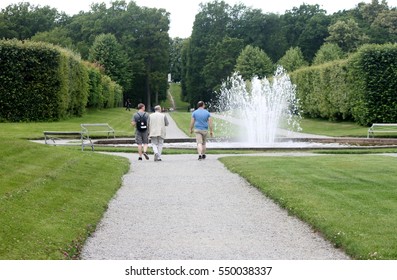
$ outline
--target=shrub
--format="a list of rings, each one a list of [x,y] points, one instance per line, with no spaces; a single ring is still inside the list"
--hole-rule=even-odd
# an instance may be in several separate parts
[[[100,72],[99,68],[82,61],[79,56],[68,50],[47,43],[12,40],[0,40],[0,121],[41,121],[56,120],[73,116],[83,116],[87,105],[98,108],[109,108],[121,105],[122,99],[122,88],[105,75]]]
[[[397,44],[387,44],[385,45],[367,45],[362,47],[354,54],[344,60],[337,60],[324,64],[303,68],[291,73],[291,79],[297,86],[297,93],[303,114],[315,118],[325,118],[333,120],[342,120],[351,119],[362,125],[368,125],[375,122],[397,122],[397,96],[396,92],[397,84]]]
[[[396,92],[397,84],[397,44],[387,44],[385,45],[366,45],[360,48],[350,59],[350,73],[349,82],[352,86],[352,95],[353,99],[352,110],[354,119],[361,125],[367,125],[376,122],[386,123],[391,122],[397,122],[397,96]]]

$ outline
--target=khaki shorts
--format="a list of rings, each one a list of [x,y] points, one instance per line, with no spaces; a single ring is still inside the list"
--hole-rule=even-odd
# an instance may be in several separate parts
[[[201,144],[205,145],[206,143],[207,136],[208,132],[207,130],[194,130],[194,131],[196,135],[196,140],[197,144]]]

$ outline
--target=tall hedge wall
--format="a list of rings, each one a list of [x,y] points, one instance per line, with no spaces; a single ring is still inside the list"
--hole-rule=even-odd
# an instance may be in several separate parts
[[[91,80],[91,73],[93,67],[81,61],[80,57],[69,51],[49,44],[26,41],[8,40],[0,40],[0,121],[40,121],[57,120],[72,116],[80,116],[84,113],[91,95],[96,93],[91,88],[101,88],[105,76],[99,72],[100,79]],[[105,92],[101,94],[112,95],[112,101],[106,103],[108,107],[121,104],[122,96],[122,88],[112,81],[107,81],[106,84],[111,83],[113,87],[118,89],[117,96],[113,92]],[[107,107],[102,104],[97,104],[97,108]]]
[[[367,45],[361,48],[346,60],[340,60],[317,66],[303,68],[290,74],[292,80],[297,86],[297,92],[303,114],[312,117],[326,118],[332,120],[353,120],[362,125],[368,125],[375,122],[397,122],[397,44],[388,44],[386,45]]]
[[[350,60],[350,83],[352,86],[352,113],[355,120],[362,125],[367,125],[373,123],[397,123],[397,44],[388,44],[386,45],[369,45],[365,46],[352,56]]]
[[[89,96],[88,100],[87,107],[94,108],[104,108],[121,107],[123,99],[123,88],[119,85],[113,81],[107,76],[102,74],[103,69],[98,65],[87,62],[84,63],[88,66],[89,82]]]
[[[304,68],[300,70],[296,71],[291,74],[291,79],[297,86],[297,92],[301,107],[305,116],[306,115],[315,118],[325,118],[333,120],[342,119],[347,119],[351,118],[350,101],[350,97],[347,93],[349,90],[347,80],[348,75],[347,68],[347,61],[342,60],[322,65]]]

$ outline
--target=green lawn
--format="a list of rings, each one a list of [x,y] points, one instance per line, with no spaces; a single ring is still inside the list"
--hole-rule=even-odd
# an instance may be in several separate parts
[[[367,135],[368,127],[364,127],[352,122],[332,122],[324,120],[316,119],[311,119],[305,118],[301,120],[301,127],[303,130],[302,132],[306,133],[336,137],[366,137]]]
[[[311,225],[335,245],[342,248],[354,259],[397,259],[397,172],[397,158],[377,155],[330,155],[326,156],[290,157],[227,157],[220,159],[231,171],[241,175],[292,214],[297,216]]]
[[[58,147],[31,143],[28,139],[43,138],[43,130],[80,130],[80,123],[109,123],[116,131],[117,137],[132,137],[133,133],[130,122],[133,111],[126,111],[123,107],[114,109],[89,111],[84,117],[54,122],[26,123],[0,123],[0,216],[2,225],[0,229],[0,259],[78,259],[81,248],[86,238],[95,228],[106,209],[108,203],[120,186],[122,176],[131,167],[127,159],[92,152],[88,149],[82,153],[79,147]],[[241,174],[292,213],[309,222],[336,245],[342,247],[352,256],[359,259],[395,259],[397,250],[395,234],[397,227],[393,219],[396,215],[395,158],[375,155],[333,155],[327,156],[292,158],[288,157],[271,158],[241,157],[226,158],[221,160],[232,170]],[[366,134],[366,129],[355,125],[314,120],[304,120],[303,131],[325,135],[348,136]],[[188,133],[191,113],[178,111],[171,114],[181,129]],[[135,152],[132,148],[99,148],[95,150]],[[165,149],[165,153],[170,154],[190,151]],[[216,128],[215,135],[220,136]]]
[[[130,113],[122,109],[107,110],[90,112],[85,117],[57,122],[45,123],[0,123],[0,216],[1,220],[0,235],[0,259],[72,259],[79,258],[80,249],[85,239],[95,228],[102,216],[109,201],[121,185],[122,175],[128,171],[130,165],[128,160],[124,158],[105,155],[91,152],[89,148],[83,153],[80,147],[57,147],[32,143],[26,139],[43,137],[42,130],[80,130],[80,123],[87,122],[107,122],[120,131],[126,131],[126,135],[133,135],[130,126]]]

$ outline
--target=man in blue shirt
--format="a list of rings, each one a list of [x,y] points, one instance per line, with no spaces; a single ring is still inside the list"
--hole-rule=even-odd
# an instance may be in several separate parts
[[[213,133],[212,120],[209,112],[205,109],[205,105],[203,101],[199,101],[197,107],[198,107],[192,114],[190,125],[190,133],[193,133],[193,127],[196,137],[197,147],[197,151],[199,156],[198,159],[201,160],[206,158],[206,141],[209,128],[210,132],[210,136],[213,137]]]

